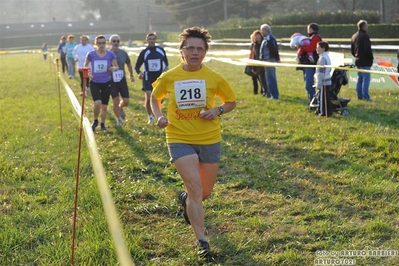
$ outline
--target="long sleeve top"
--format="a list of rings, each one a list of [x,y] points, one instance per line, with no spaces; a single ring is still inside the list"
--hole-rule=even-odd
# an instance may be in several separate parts
[[[310,34],[309,33],[310,44],[306,46],[301,46],[298,51],[298,53],[302,54],[303,53],[313,53],[313,58],[315,61],[316,62],[312,64],[316,64],[316,63],[318,59],[318,55],[316,52],[317,43],[321,41],[322,39],[318,33],[319,32],[314,32]]]
[[[317,68],[316,71],[315,76],[316,80],[317,88],[321,88],[324,86],[332,85],[331,74],[330,76],[331,71],[331,67],[324,67],[322,68]],[[317,64],[319,66],[324,66],[328,65],[329,66],[331,65],[331,61],[327,52],[323,52],[319,57]]]
[[[354,34],[351,39],[351,52],[355,59],[355,65],[360,67],[365,66],[372,66],[373,62],[373,54],[371,46],[371,42],[368,34],[364,30],[360,30]]]
[[[135,70],[139,75],[141,71],[140,68],[144,63],[144,80],[153,82],[164,72],[165,68],[168,68],[168,61],[167,56],[165,51],[162,47],[157,46],[153,47],[148,47],[141,51],[135,65]]]
[[[277,41],[275,37],[270,33],[263,39],[260,49],[260,60],[276,62],[276,61],[280,61],[280,57],[279,55]]]

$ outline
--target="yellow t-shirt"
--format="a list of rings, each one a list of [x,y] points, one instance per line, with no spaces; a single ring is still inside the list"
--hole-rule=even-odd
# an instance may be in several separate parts
[[[183,70],[182,65],[178,65],[167,72],[165,72],[152,84],[153,88],[152,96],[159,100],[169,95],[167,118],[170,124],[166,128],[166,137],[167,143],[213,144],[221,141],[221,131],[219,118],[212,120],[205,120],[200,118],[200,111],[210,109],[215,107],[214,97],[219,97],[222,102],[235,102],[235,97],[234,92],[228,83],[221,75],[204,65],[199,71],[191,72]]]

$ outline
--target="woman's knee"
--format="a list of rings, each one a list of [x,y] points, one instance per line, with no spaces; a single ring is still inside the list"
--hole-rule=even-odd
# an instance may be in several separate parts
[[[102,101],[101,100],[98,100],[94,101],[94,106],[96,107],[100,107],[102,103]]]

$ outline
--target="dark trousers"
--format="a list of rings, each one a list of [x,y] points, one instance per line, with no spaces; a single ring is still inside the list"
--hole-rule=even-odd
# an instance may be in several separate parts
[[[332,102],[331,100],[332,96],[331,85],[326,85],[328,86],[323,86],[319,92],[319,106],[317,109],[316,114],[317,114],[321,116],[325,116],[327,115],[328,117],[332,116]]]
[[[254,76],[252,77],[253,85],[253,92],[254,94],[258,94],[259,85],[258,84],[258,76]]]
[[[257,69],[258,77],[262,87],[262,94],[268,97],[270,97],[271,96],[269,91],[268,89],[268,85],[266,79],[266,75],[265,68],[263,67],[257,67]]]
[[[66,61],[66,57],[61,57],[60,60],[61,58],[62,72],[63,73],[65,73],[65,70],[68,71],[68,66]]]
[[[80,87],[83,92],[86,86],[89,87],[89,80],[87,77],[86,80],[83,78],[83,70],[80,70],[79,68],[80,81],[81,79],[80,86]]]

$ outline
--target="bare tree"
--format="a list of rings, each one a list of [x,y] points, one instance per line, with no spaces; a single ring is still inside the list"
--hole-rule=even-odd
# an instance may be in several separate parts
[[[354,11],[355,6],[356,2],[356,0],[336,0],[336,3],[339,9],[342,10],[350,11]]]
[[[43,4],[43,8],[42,9],[44,13],[45,13],[43,17],[44,21],[51,21],[53,20],[55,11],[54,8],[56,5],[55,0],[48,0]]]
[[[17,23],[18,22],[29,22],[31,21],[30,17],[30,13],[32,10],[33,9],[34,11],[34,6],[33,6],[31,1],[25,0],[15,0],[13,3],[13,12],[18,19]]]

